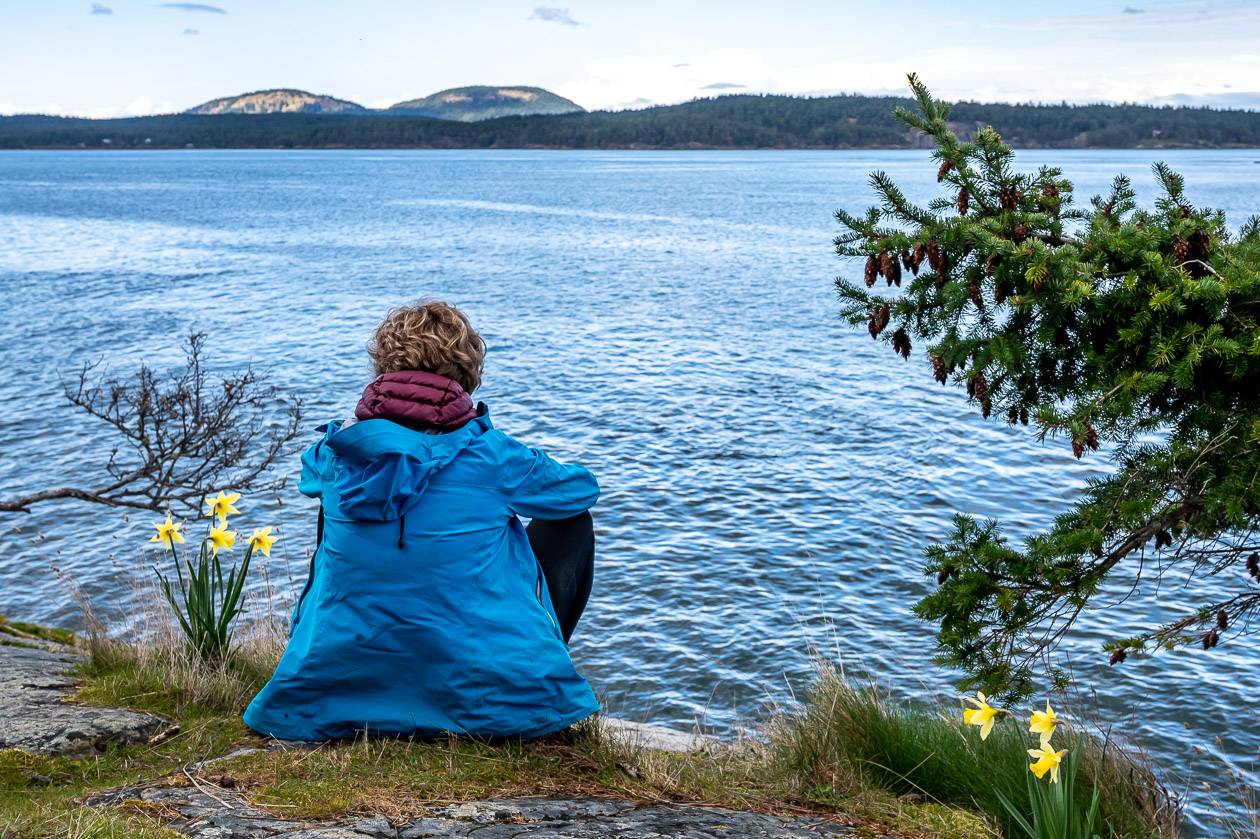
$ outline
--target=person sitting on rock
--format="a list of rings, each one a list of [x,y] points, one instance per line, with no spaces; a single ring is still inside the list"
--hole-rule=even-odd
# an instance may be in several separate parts
[[[461,310],[432,300],[389,312],[367,347],[377,375],[365,389],[352,418],[319,427],[324,436],[303,454],[300,492],[321,501],[316,550],[307,582],[293,612],[291,636],[273,676],[248,706],[243,719],[253,730],[279,739],[316,740],[351,737],[360,731],[422,736],[456,733],[484,738],[537,737],[565,728],[599,710],[596,698],[571,661],[566,645],[590,596],[595,538],[589,510],[599,497],[598,483],[586,468],[562,464],[493,427],[485,403],[474,406],[470,396],[480,384],[486,346]]]

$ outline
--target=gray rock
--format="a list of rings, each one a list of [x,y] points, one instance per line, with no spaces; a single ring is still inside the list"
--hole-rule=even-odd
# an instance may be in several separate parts
[[[631,747],[660,751],[683,753],[700,750],[720,743],[716,738],[694,732],[684,732],[660,726],[613,717],[599,717],[599,725],[604,734]]]
[[[369,818],[359,820],[347,825],[348,828],[359,833],[382,839],[395,839],[398,832],[390,823],[386,817],[377,815]]]
[[[816,839],[820,837],[855,836],[855,829],[817,819],[785,818],[726,809],[679,805],[643,804],[625,800],[594,798],[515,798],[458,803],[434,807],[428,815],[395,829],[383,816],[327,823],[300,822],[275,817],[228,790],[185,788],[139,788],[127,796],[116,795],[107,801],[116,804],[130,797],[161,806],[170,815],[169,828],[194,839],[450,839],[455,836],[476,839],[659,839],[667,836],[682,839]]]
[[[225,754],[190,764],[185,768],[190,773],[198,773],[215,764],[220,762],[230,760],[239,757],[269,751],[268,749],[253,747],[241,747]]]
[[[53,649],[0,645],[0,749],[15,748],[33,752],[78,757],[96,754],[112,744],[125,745],[148,743],[174,730],[171,722],[153,715],[124,709],[94,707],[64,702],[76,685],[70,671],[82,661],[82,657],[68,648]]]
[[[456,804],[435,808],[434,815],[403,827],[399,839],[427,839],[431,837],[464,836],[486,839],[651,839],[658,837],[684,837],[688,839],[730,839],[734,837],[764,837],[768,839],[816,839],[822,836],[854,836],[854,829],[820,820],[782,819],[774,816],[723,809],[680,805],[640,804],[630,801],[607,799],[520,798]]]

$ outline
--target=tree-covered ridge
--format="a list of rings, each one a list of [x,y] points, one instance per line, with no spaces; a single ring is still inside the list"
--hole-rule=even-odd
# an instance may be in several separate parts
[[[541,88],[525,86],[468,86],[448,89],[421,98],[400,102],[389,107],[388,111],[460,121],[478,121],[509,116],[521,116],[583,112],[583,108],[570,100]]]
[[[958,515],[951,536],[928,551],[927,572],[938,586],[915,606],[917,615],[936,624],[941,663],[967,670],[966,684],[991,692],[1028,693],[1035,667],[1045,663],[1085,610],[1111,607],[1116,623],[1143,628],[1116,631],[1104,649],[1114,665],[1137,653],[1194,644],[1208,650],[1246,633],[1260,611],[1260,218],[1252,217],[1232,236],[1221,212],[1189,204],[1180,177],[1161,163],[1154,170],[1163,190],[1151,210],[1138,210],[1134,189],[1123,175],[1084,208],[1074,202],[1072,185],[1056,167],[1021,173],[999,132],[985,128],[966,141],[950,130],[952,112],[911,76],[917,110],[899,110],[899,119],[932,140],[943,194],[925,206],[913,205],[887,175],[877,171],[870,180],[881,202],[864,213],[836,212],[844,231],[835,242],[841,256],[866,258],[863,280],[837,279],[845,315],[903,358],[918,357],[939,382],[963,386],[985,418],[1035,426],[1043,438],[1061,438],[1079,458],[1108,444],[1117,469],[1092,484],[1051,528],[1015,546],[996,523]],[[1176,617],[1164,625],[1100,597],[1102,586],[1122,592],[1168,573],[1180,579],[1161,599]]]
[[[357,103],[296,89],[268,89],[214,99],[189,109],[185,113],[191,114],[214,115],[232,113],[241,114],[292,113],[364,113],[367,109]]]
[[[843,96],[811,98],[784,96],[733,95],[641,110],[509,117],[470,123],[374,112],[361,115],[321,114],[178,115],[102,120],[37,116],[0,117],[0,148],[154,147],[267,148],[781,148],[915,147],[924,144],[922,136],[890,116],[895,108],[913,106],[912,100],[897,97]],[[1126,105],[1020,105],[961,103],[951,110],[950,129],[967,140],[983,125],[992,125],[1014,146],[1076,148],[1099,147],[1260,147],[1260,112]]]

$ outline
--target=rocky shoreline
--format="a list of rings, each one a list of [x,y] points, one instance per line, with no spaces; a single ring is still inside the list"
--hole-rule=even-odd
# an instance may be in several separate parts
[[[519,797],[433,805],[422,816],[399,823],[379,814],[320,821],[286,818],[282,809],[252,802],[236,788],[231,776],[216,771],[216,764],[246,754],[273,749],[317,748],[319,744],[286,744],[260,740],[258,744],[183,767],[182,772],[90,796],[81,803],[92,808],[131,808],[158,819],[165,827],[181,835],[206,839],[412,839],[443,837],[571,839],[682,837],[782,837],[786,839],[859,835],[855,827],[820,818],[783,817],[724,808],[599,797]],[[177,724],[157,715],[121,708],[101,707],[74,702],[75,670],[84,657],[71,647],[39,639],[0,645],[0,749],[83,759],[122,747],[155,745],[180,733]],[[710,738],[639,723],[605,720],[604,730],[643,749],[679,752],[722,747]],[[47,784],[51,780],[33,775],[30,784]]]

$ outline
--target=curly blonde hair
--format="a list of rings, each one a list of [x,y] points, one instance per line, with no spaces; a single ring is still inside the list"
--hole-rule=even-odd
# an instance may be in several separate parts
[[[366,348],[377,375],[400,370],[421,370],[445,376],[456,382],[470,395],[481,383],[485,352],[485,343],[462,311],[441,301],[428,300],[391,310],[375,331]]]

